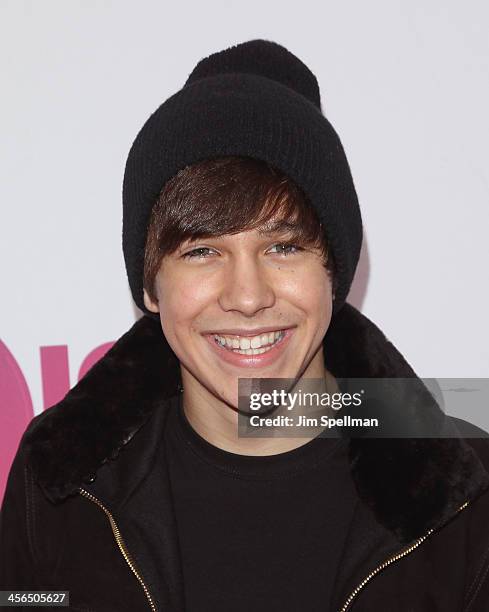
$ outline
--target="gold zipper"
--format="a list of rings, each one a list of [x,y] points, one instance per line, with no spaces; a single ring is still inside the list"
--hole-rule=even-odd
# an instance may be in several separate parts
[[[134,562],[121,535],[119,528],[110,511],[93,495],[82,488],[79,489],[80,494],[97,504],[105,513],[109,519],[112,530],[119,548],[129,567],[140,583],[143,589],[152,611],[156,612],[157,609],[148,589],[136,567]]]
[[[112,530],[119,548],[130,568],[140,583],[146,596],[152,611],[156,612],[156,607],[147,587],[137,569],[132,559],[113,516],[96,497],[82,488],[78,489],[83,496],[97,504],[105,513],[109,519]],[[372,578],[381,571],[394,562],[404,557],[413,551],[433,533],[435,529],[430,529],[427,533],[419,538],[407,548],[397,553],[375,568],[354,590],[349,596],[341,608],[339,612],[346,612],[357,595]],[[469,502],[467,501],[457,509],[457,513],[466,508]]]
[[[341,608],[339,612],[346,612],[354,599],[364,587],[373,577],[392,563],[402,558],[410,553],[414,550],[430,536],[435,530],[432,528],[424,535],[419,538],[407,548],[397,553],[385,561],[373,570],[354,590],[349,596]],[[463,505],[458,508],[457,513],[466,508],[469,502],[467,500]]]

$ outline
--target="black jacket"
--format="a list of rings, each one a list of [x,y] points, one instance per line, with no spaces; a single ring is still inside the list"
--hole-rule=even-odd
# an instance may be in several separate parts
[[[159,322],[143,316],[59,403],[34,418],[24,434],[9,475],[0,518],[0,589],[70,590],[70,609],[90,611],[158,610],[164,612],[184,611],[183,581],[166,465],[154,461],[170,405],[179,392],[181,381],[178,361],[165,340]],[[455,419],[464,438],[350,439],[349,458],[358,497],[354,518],[335,580],[333,611],[462,612],[489,611],[489,440],[469,437],[477,428]],[[337,377],[416,377],[399,352],[373,323],[348,303],[333,319],[324,340],[326,366]],[[145,511],[149,500],[160,519],[156,525]],[[410,420],[419,417],[419,406],[409,406]]]

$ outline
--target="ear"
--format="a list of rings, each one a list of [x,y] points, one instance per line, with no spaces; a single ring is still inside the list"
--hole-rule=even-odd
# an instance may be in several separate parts
[[[143,296],[144,304],[147,309],[152,312],[157,313],[159,312],[159,309],[158,302],[152,300],[145,289],[143,289]]]

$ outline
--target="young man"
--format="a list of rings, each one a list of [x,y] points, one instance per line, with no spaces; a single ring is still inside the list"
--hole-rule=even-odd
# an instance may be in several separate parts
[[[33,419],[24,435],[10,473],[0,521],[0,589],[69,591],[72,610],[244,611],[480,611],[489,609],[489,453],[486,440],[460,438],[477,434],[477,429],[461,421],[450,423],[450,437],[418,437],[427,414],[438,418],[439,408],[415,399],[401,409],[415,435],[407,438],[238,436],[238,379],[324,379],[327,389],[339,390],[345,378],[418,379],[401,354],[369,320],[345,300],[354,275],[362,240],[362,224],[353,182],[339,138],[320,110],[319,88],[312,72],[283,46],[257,39],[212,55],[199,62],[180,92],[168,99],[146,122],[130,150],[124,181],[123,248],[131,290],[144,315],[58,404]]]

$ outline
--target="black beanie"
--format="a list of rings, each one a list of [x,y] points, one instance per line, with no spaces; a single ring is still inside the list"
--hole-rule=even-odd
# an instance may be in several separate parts
[[[146,121],[132,145],[126,164],[123,185],[123,250],[129,283],[135,303],[145,314],[154,318],[159,316],[147,310],[143,301],[144,250],[151,210],[166,182],[187,165],[210,158],[225,156],[247,156],[267,162],[289,176],[302,190],[317,212],[335,260],[337,286],[333,309],[335,315],[345,302],[358,262],[362,241],[362,220],[350,169],[340,140],[333,127],[321,112],[321,101],[317,79],[303,62],[281,45],[270,41],[258,39],[242,43],[204,58],[195,67],[182,89],[167,99]]]

